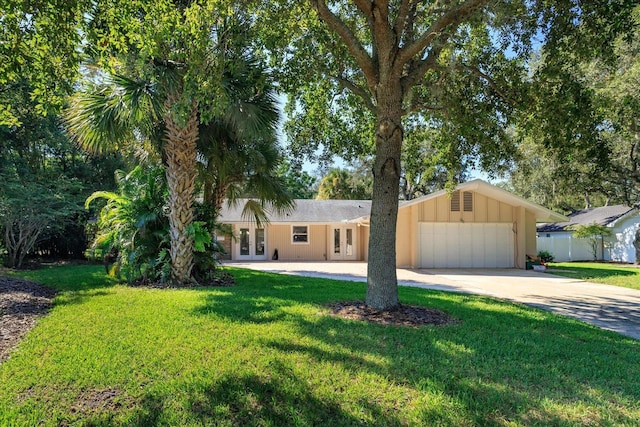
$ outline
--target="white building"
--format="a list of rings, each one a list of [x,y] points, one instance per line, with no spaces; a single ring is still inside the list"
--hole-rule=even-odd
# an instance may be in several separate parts
[[[537,249],[549,251],[557,262],[576,261],[585,261],[594,260],[588,239],[581,239],[573,236],[571,227],[578,225],[600,224],[611,229],[612,235],[603,239],[598,249],[598,259],[603,260],[627,263],[634,263],[636,259],[636,251],[634,245],[634,239],[640,223],[640,217],[638,209],[622,205],[617,205],[581,210],[569,215],[570,221],[566,222],[539,224],[537,228]]]

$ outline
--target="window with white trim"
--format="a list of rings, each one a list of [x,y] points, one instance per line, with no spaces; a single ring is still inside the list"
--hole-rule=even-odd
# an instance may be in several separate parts
[[[304,225],[305,226],[292,226],[292,244],[308,244],[309,242],[308,226]]]

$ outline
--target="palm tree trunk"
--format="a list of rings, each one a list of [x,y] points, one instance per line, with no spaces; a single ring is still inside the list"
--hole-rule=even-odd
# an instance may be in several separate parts
[[[167,163],[166,172],[169,194],[168,202],[169,210],[170,235],[171,281],[177,285],[186,285],[193,282],[191,275],[194,263],[194,240],[188,229],[193,224],[194,216],[193,207],[194,201],[195,181],[197,173],[197,157],[198,124],[197,105],[193,102],[190,114],[184,126],[177,123],[171,112],[171,106],[174,100],[170,98],[167,103],[167,113],[165,117],[166,131],[166,136],[164,148]]]

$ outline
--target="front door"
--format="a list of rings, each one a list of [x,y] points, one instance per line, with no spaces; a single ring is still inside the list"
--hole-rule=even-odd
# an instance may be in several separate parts
[[[330,242],[331,246],[330,251],[332,260],[357,260],[356,247],[356,230],[355,226],[347,226],[341,225],[339,226],[333,226],[331,229]]]
[[[239,229],[239,237],[237,245],[237,260],[267,260],[266,234],[264,228],[260,228],[252,224],[253,225],[241,226]]]

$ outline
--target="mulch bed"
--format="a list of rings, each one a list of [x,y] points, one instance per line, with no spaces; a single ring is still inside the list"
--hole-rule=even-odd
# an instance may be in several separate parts
[[[335,303],[329,306],[331,308],[333,315],[343,318],[387,325],[416,327],[428,325],[440,326],[459,323],[459,321],[446,313],[441,311],[424,307],[407,305],[399,305],[396,309],[390,310],[377,310],[366,306],[364,302],[360,301],[348,301]]]
[[[37,283],[15,278],[0,276],[0,363],[8,358],[11,350],[18,342],[36,323],[37,319],[45,314],[51,309],[56,290]]]

